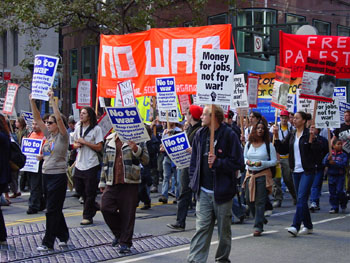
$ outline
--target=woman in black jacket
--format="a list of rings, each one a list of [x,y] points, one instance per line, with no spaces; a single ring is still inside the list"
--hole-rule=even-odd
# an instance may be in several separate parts
[[[0,156],[0,196],[6,191],[11,178],[10,173],[9,152],[10,154],[10,134],[8,126],[4,116],[0,113],[0,143],[1,147]],[[0,245],[6,244],[7,235],[6,230],[5,223],[0,205]]]
[[[288,232],[294,236],[301,234],[311,234],[313,230],[310,213],[308,207],[308,200],[311,188],[315,175],[316,170],[315,163],[315,157],[319,154],[320,148],[315,136],[314,131],[315,127],[311,126],[310,130],[306,128],[307,116],[305,112],[297,112],[294,116],[294,125],[297,129],[289,134],[283,141],[279,141],[278,132],[278,127],[274,126],[275,143],[274,144],[278,153],[284,155],[289,153],[289,161],[290,167],[293,172],[293,179],[296,191],[297,197],[296,213],[295,213],[292,226],[288,228]],[[304,226],[300,231],[301,223],[303,222]]]

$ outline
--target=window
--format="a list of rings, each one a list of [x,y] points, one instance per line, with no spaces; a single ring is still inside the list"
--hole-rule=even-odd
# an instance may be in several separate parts
[[[12,31],[13,43],[13,50],[14,54],[13,59],[13,64],[14,66],[18,65],[18,32],[14,30]]]
[[[3,59],[2,63],[3,68],[6,68],[7,66],[7,31],[5,31],[2,35],[2,41],[3,45],[2,47]]]
[[[70,74],[73,75],[77,75],[78,73],[78,54],[77,50],[73,49],[74,50],[70,50]]]
[[[286,23],[291,23],[304,22],[306,21],[306,17],[298,15],[290,14],[287,13],[286,16]],[[297,33],[295,32],[303,25],[291,25],[291,33],[293,34]]]
[[[337,27],[337,36],[344,36],[349,37],[350,35],[350,27],[347,27],[339,25]]]
[[[213,16],[208,17],[208,25],[223,24],[227,24],[228,22],[228,17],[226,13],[225,14],[221,14]]]
[[[331,23],[318,20],[313,20],[313,26],[318,30],[318,34],[321,35],[330,35],[331,33]]]
[[[82,50],[82,74],[90,74],[91,72],[91,48],[89,47],[83,47]]]
[[[246,9],[239,13],[238,12],[237,21],[237,27],[246,26],[256,26],[268,24],[276,24],[276,11],[268,9]],[[237,33],[237,41],[236,46],[238,52],[248,52],[253,51],[253,47],[254,33],[246,32],[238,30]],[[245,30],[250,31],[254,31],[262,33],[262,35],[259,34],[259,36],[265,37],[270,34],[270,27],[249,27]]]

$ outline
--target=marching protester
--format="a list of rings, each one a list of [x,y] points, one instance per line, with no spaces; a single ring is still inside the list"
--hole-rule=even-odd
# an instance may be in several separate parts
[[[10,132],[4,115],[0,114],[0,143],[1,147],[0,156],[0,196],[6,191],[8,187],[8,183],[9,183],[11,179],[10,162],[9,154],[10,150],[10,142],[11,144],[10,136]],[[0,205],[0,245],[7,245],[7,233],[3,215]]]
[[[103,166],[100,180],[99,187],[103,193],[101,199],[101,212],[106,223],[111,230],[115,237],[112,243],[113,248],[119,244],[119,253],[129,253],[132,245],[132,238],[134,230],[136,212],[136,208],[138,203],[138,185],[141,181],[141,169],[140,164],[147,165],[149,161],[148,151],[145,143],[137,144],[131,141],[124,143],[120,140],[115,132],[108,136],[104,147]]]
[[[163,165],[163,177],[164,175],[162,186],[162,194],[160,198],[159,197],[159,202],[161,202],[165,204],[168,203],[169,187],[170,179],[171,183],[174,188],[176,183],[177,185],[177,171],[176,167],[166,153],[163,145],[161,143],[160,148],[160,152],[163,152],[164,156]],[[164,130],[162,138],[166,138],[171,136],[177,133],[180,133],[182,130],[176,126],[176,123],[170,121],[169,125],[169,129]],[[175,193],[175,198],[179,196]],[[173,177],[176,180],[172,180]]]
[[[216,105],[212,105],[204,108],[201,118],[203,128],[198,131],[193,139],[191,162],[189,170],[190,182],[190,187],[197,197],[196,212],[196,231],[191,240],[188,262],[206,262],[207,260],[212,234],[216,219],[217,223],[219,236],[219,242],[215,257],[215,262],[230,262],[229,258],[231,247],[231,233],[232,201],[236,188],[236,183],[235,172],[240,169],[243,159],[242,152],[238,138],[232,129],[223,123],[224,115],[222,108]],[[210,137],[211,114],[214,114],[215,128],[214,140],[215,150],[214,155],[209,152]]]
[[[324,137],[320,135],[320,129],[315,129],[314,132],[316,137],[316,141],[317,141],[320,147],[320,151],[315,157],[316,170],[315,175],[311,189],[310,200],[310,204],[309,208],[311,212],[314,212],[320,210],[320,199],[323,181],[325,167],[323,163],[323,160],[325,156],[329,151],[328,144],[328,140],[324,138]]]
[[[59,246],[66,246],[69,238],[69,234],[65,219],[62,211],[66,195],[67,183],[67,179],[66,172],[67,164],[66,160],[69,142],[69,136],[62,119],[61,114],[55,101],[54,100],[52,90],[48,94],[53,108],[54,114],[50,116],[48,120],[44,123],[40,117],[40,113],[31,95],[29,97],[34,119],[44,134],[46,138],[45,144],[43,146],[43,157],[44,161],[42,167],[43,185],[45,194],[47,199],[46,206],[46,228],[45,235],[42,241],[42,245],[37,248],[38,251],[46,251],[54,248],[54,243],[56,238],[60,239]]]
[[[15,198],[22,195],[21,194],[20,190],[21,191],[23,192],[25,191],[27,186],[29,187],[29,181],[27,172],[16,172],[18,173],[13,173],[13,179],[10,185],[10,190],[13,191],[13,195],[10,196],[10,198]],[[29,132],[25,121],[23,117],[18,117],[15,123],[16,129],[16,136],[18,144],[21,146],[22,142],[22,139],[28,136]],[[18,182],[19,184],[20,191],[19,191],[18,190]],[[19,183],[18,180],[18,176],[20,176]]]
[[[344,123],[341,124],[340,128],[335,129],[334,132],[334,136],[340,139],[345,143],[349,142],[350,138],[347,136],[341,136],[343,132],[344,133],[346,134],[349,130],[350,132],[350,110],[346,110],[344,114]],[[345,187],[346,193],[348,200],[350,200],[350,168],[348,164],[347,166],[345,175],[346,179],[346,183]],[[349,153],[347,153],[348,155],[348,160],[349,158]]]
[[[288,154],[286,155],[280,155],[280,161],[282,176],[284,182],[287,187],[289,192],[293,199],[293,203],[296,204],[296,195],[292,175],[290,169],[288,158]],[[280,121],[277,125],[279,130],[278,129],[279,137],[283,140],[288,134],[294,130],[293,126],[288,122],[289,118],[289,112],[283,109],[280,113]],[[277,178],[273,178],[274,183],[273,188],[273,196],[274,198],[273,207],[280,207],[282,203],[283,199],[283,194],[281,182],[281,178]],[[273,127],[271,127],[270,132],[273,132]]]
[[[28,202],[28,206],[27,214],[35,214],[39,212],[37,211],[41,211],[44,210],[45,206],[45,202],[46,202],[43,194],[42,183],[42,167],[43,163],[42,154],[41,156],[36,157],[40,159],[38,171],[37,173],[32,172],[28,172],[28,177],[30,184],[30,196]],[[32,125],[32,131],[29,135],[28,138],[33,139],[37,139],[44,140],[43,143],[44,145],[45,141],[45,137],[38,124],[35,120],[33,120]]]
[[[81,194],[84,201],[83,218],[80,224],[83,225],[88,225],[93,223],[93,218],[96,214],[97,208],[95,201],[97,195],[96,191],[98,184],[98,173],[100,169],[100,164],[98,154],[102,150],[104,141],[101,128],[97,124],[97,119],[94,110],[90,107],[85,107],[81,109],[80,116],[80,121],[76,126],[73,136],[74,143],[73,148],[77,149],[77,153],[74,177],[74,185],[77,193]]]
[[[181,187],[177,208],[177,214],[176,223],[172,224],[167,224],[168,227],[172,229],[181,231],[185,229],[187,213],[192,199],[192,191],[189,187],[190,178],[189,177],[189,168],[181,169],[180,179],[179,179]],[[196,133],[201,127],[201,120],[200,120],[203,110],[200,106],[195,105],[191,105],[187,111],[185,116],[189,126],[186,132],[190,145],[192,145]],[[192,149],[190,146],[187,151],[192,154]]]
[[[274,126],[275,143],[274,144],[278,153],[284,155],[289,153],[289,165],[293,172],[293,179],[297,196],[296,212],[295,213],[292,225],[287,230],[291,235],[296,236],[299,234],[311,234],[313,231],[313,227],[307,201],[309,197],[311,188],[315,175],[316,166],[315,165],[315,157],[320,151],[320,147],[316,140],[314,132],[315,127],[311,126],[310,131],[306,126],[308,118],[307,113],[299,111],[294,116],[294,125],[296,129],[290,133],[281,141],[279,137],[278,127]],[[300,230],[302,222],[304,227]]]
[[[141,207],[141,210],[146,210],[151,208],[150,186],[152,185],[152,172],[155,172],[157,168],[157,155],[159,152],[160,143],[156,136],[153,134],[149,125],[145,125],[148,133],[151,139],[145,143],[148,151],[149,157],[149,163],[146,165],[142,165],[141,172],[141,182],[139,185],[139,200],[143,202],[145,206]]]
[[[324,158],[323,162],[328,168],[327,172],[328,178],[329,194],[330,194],[329,198],[329,202],[331,206],[329,213],[331,214],[335,214],[339,212],[339,207],[341,208],[343,213],[345,213],[347,205],[347,199],[344,190],[345,175],[345,171],[348,159],[347,154],[342,151],[342,142],[338,139],[334,139],[332,143],[333,145],[333,150],[331,154],[329,152]]]
[[[277,160],[275,148],[271,142],[266,120],[262,117],[253,128],[249,137],[248,142],[245,146],[244,153],[244,161],[248,168],[243,187],[245,187],[246,201],[255,220],[254,226],[255,230],[253,234],[255,236],[260,236],[263,231],[263,225],[267,223],[264,215],[265,211],[265,205],[268,194],[272,192],[272,187],[273,183],[272,176],[271,167],[276,166]]]

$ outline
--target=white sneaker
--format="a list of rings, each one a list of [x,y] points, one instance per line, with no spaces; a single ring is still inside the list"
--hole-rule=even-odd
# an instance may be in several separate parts
[[[311,234],[313,233],[313,229],[309,229],[305,227],[303,227],[299,232],[300,235],[304,235]]]
[[[294,227],[289,227],[288,229],[287,227],[287,231],[293,236],[296,237],[298,234],[298,232],[296,228]]]
[[[52,249],[51,249],[44,245],[40,245],[42,246],[37,247],[37,251],[41,252],[45,252],[50,250],[54,250]]]
[[[84,200],[83,197],[80,197],[79,200],[80,204],[84,204]]]
[[[58,246],[63,247],[68,245],[67,242],[61,241],[59,243],[58,241]]]

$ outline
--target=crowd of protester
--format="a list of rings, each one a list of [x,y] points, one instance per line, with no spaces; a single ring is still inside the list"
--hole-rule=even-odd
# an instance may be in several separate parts
[[[30,99],[34,120],[29,130],[21,116],[16,120],[15,126],[4,116],[0,114],[0,140],[2,148],[0,155],[0,193],[2,197],[2,205],[10,205],[12,198],[18,198],[27,186],[30,192],[27,214],[35,214],[46,209],[46,232],[38,251],[54,250],[55,238],[59,239],[59,246],[66,246],[69,239],[69,231],[62,211],[67,189],[67,182],[74,184],[75,194],[83,204],[83,217],[80,225],[91,225],[96,212],[100,209],[106,223],[115,237],[111,246],[118,246],[120,253],[129,253],[131,248],[137,206],[143,202],[142,210],[152,209],[151,193],[159,195],[159,202],[177,204],[176,218],[166,226],[173,230],[185,231],[188,211],[195,206],[196,222],[196,231],[192,239],[188,262],[203,262],[207,260],[210,242],[215,222],[218,226],[219,240],[215,261],[228,262],[231,245],[231,224],[241,224],[251,216],[254,221],[253,235],[257,237],[262,235],[272,210],[281,207],[289,194],[295,209],[293,221],[287,231],[294,236],[313,233],[313,226],[310,213],[319,211],[323,181],[327,178],[329,186],[329,214],[345,212],[350,193],[348,152],[343,151],[343,142],[338,134],[350,129],[350,111],[345,112],[345,123],[332,132],[332,150],[328,146],[327,131],[314,128],[311,115],[303,112],[291,113],[281,110],[278,124],[269,124],[261,113],[252,110],[248,116],[240,116],[232,111],[225,114],[221,107],[191,105],[185,114],[185,119],[181,124],[161,122],[156,117],[147,128],[151,140],[137,144],[132,141],[123,143],[114,131],[104,139],[101,128],[97,125],[97,115],[91,107],[80,109],[80,120],[76,123],[72,116],[67,120],[60,112],[50,92],[54,114],[41,116],[34,100]],[[20,145],[23,138],[43,139],[42,153],[36,158],[40,161],[38,173],[21,172],[10,165],[11,142]],[[190,167],[178,170],[161,143],[161,139],[185,131],[190,145],[187,150],[191,157]],[[0,208],[0,243],[6,243],[6,230],[2,212]],[[215,127],[214,142],[214,154],[210,150],[210,126],[214,120]],[[73,179],[66,176],[67,167],[73,168]],[[100,204],[95,201],[98,191],[102,192]]]

